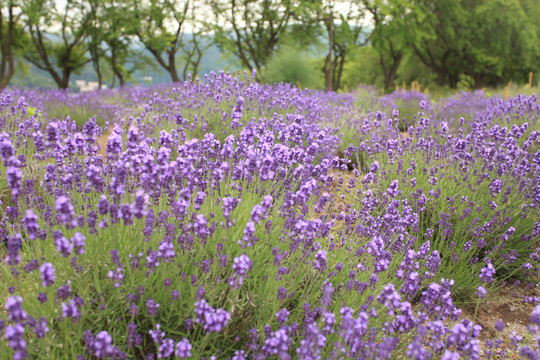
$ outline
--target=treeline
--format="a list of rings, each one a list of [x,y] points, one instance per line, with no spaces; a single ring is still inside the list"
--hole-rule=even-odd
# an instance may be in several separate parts
[[[509,81],[525,84],[536,70],[540,70],[540,8],[536,0],[358,0],[354,1],[322,0],[70,0],[62,2],[51,0],[1,0],[2,8],[0,20],[1,35],[0,88],[6,88],[17,68],[16,64],[23,59],[49,74],[60,89],[70,86],[70,77],[89,64],[93,67],[100,85],[104,82],[120,87],[132,80],[131,73],[151,63],[167,72],[174,83],[186,79],[189,73],[197,74],[204,53],[210,46],[217,45],[223,53],[231,56],[246,70],[256,70],[257,76],[276,74],[274,80],[298,80],[304,68],[295,68],[294,61],[307,61],[299,56],[286,58],[287,51],[316,48],[326,55],[315,61],[314,71],[319,73],[327,90],[336,90],[351,82],[377,83],[387,89],[402,81],[420,80],[454,88],[460,84],[472,88],[503,85]]]

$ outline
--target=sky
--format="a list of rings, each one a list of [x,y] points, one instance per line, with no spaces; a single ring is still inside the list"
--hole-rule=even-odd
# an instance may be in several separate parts
[[[335,9],[337,12],[346,13],[348,9],[349,5],[348,1],[339,0],[335,2]],[[67,0],[55,0],[56,5],[57,9],[64,9],[67,3]],[[194,28],[188,23],[184,23],[183,27],[186,33],[194,33]],[[370,21],[369,17],[361,22],[364,27],[370,25]],[[201,17],[206,18],[208,13],[209,9],[200,11]],[[59,25],[55,25],[57,26],[53,26],[52,30],[59,30]]]

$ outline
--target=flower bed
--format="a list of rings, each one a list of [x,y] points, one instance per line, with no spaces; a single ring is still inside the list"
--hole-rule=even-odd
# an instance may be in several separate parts
[[[0,269],[4,309],[0,326],[3,336],[2,357],[62,359],[193,358],[218,359],[313,358],[476,358],[495,352],[495,345],[480,351],[480,325],[460,318],[459,304],[494,299],[501,284],[532,281],[537,276],[540,229],[540,103],[534,96],[505,99],[463,94],[432,104],[426,95],[401,93],[382,98],[363,93],[341,95],[299,90],[288,85],[262,86],[245,74],[233,75],[221,72],[196,81],[166,86],[77,94],[53,91],[12,90],[1,93],[0,154],[2,160],[0,250],[4,261]],[[537,356],[538,349],[515,340],[515,349],[524,356]],[[531,317],[533,324],[540,324],[540,306]],[[359,108],[366,101],[381,108]],[[68,116],[70,104],[77,119]],[[399,103],[407,108],[400,116]],[[529,328],[536,337],[536,325]]]

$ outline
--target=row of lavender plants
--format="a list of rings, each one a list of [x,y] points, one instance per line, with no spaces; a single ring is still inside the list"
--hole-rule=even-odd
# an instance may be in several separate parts
[[[540,229],[540,102],[534,97],[490,98],[481,93],[465,93],[434,102],[421,93],[399,92],[381,97],[366,87],[350,94],[324,93],[298,89],[285,84],[269,86],[255,83],[250,75],[219,73],[173,85],[78,94],[63,91],[5,90],[0,99],[1,212],[0,235],[0,289],[2,296],[0,358],[81,359],[302,359],[489,358],[504,355],[499,338],[480,342],[481,326],[461,317],[460,304],[493,299],[499,286],[519,281],[531,285],[537,276]],[[532,313],[529,329],[534,342],[524,343],[519,335],[511,336],[513,351],[527,358],[538,359],[540,306]],[[532,296],[525,301],[540,302]]]

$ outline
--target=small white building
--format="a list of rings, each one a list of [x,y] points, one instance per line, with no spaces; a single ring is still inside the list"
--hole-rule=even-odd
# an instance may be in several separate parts
[[[90,91],[97,90],[99,86],[99,82],[93,81],[88,82],[84,80],[76,80],[75,83],[78,88],[79,88],[80,92],[85,92]],[[101,89],[106,89],[108,85],[102,84]]]

